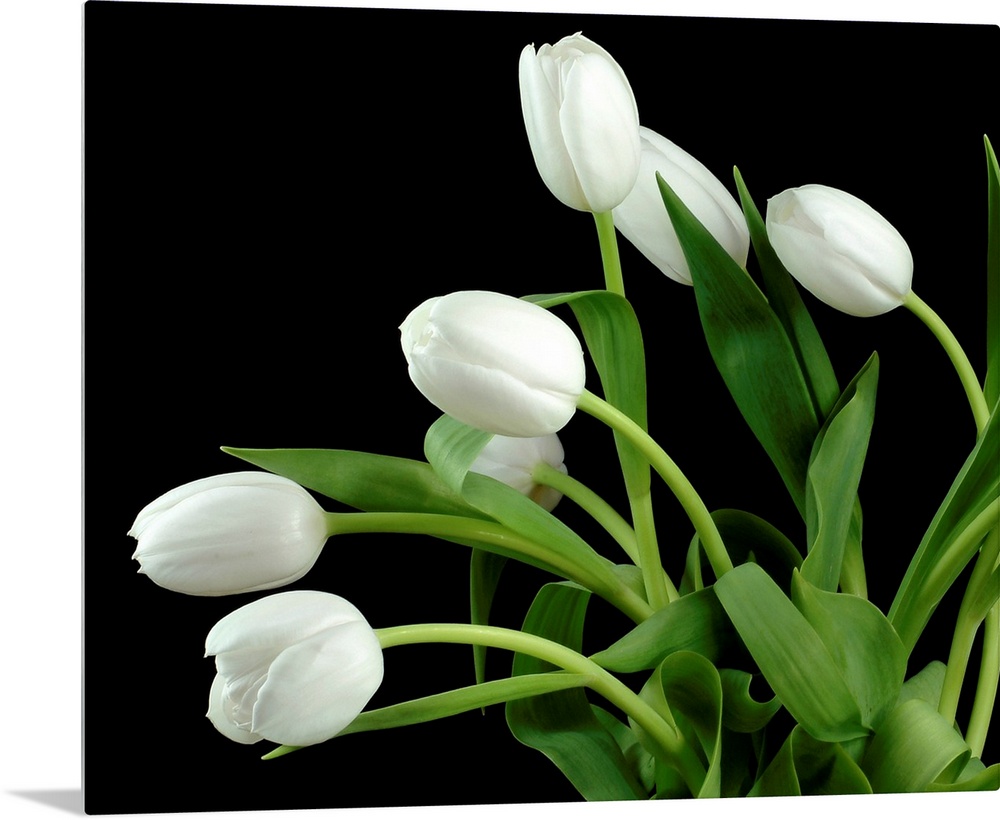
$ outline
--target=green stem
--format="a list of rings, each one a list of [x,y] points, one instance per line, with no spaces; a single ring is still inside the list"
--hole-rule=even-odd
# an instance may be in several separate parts
[[[991,718],[1000,679],[1000,602],[991,608],[985,620],[983,646],[979,677],[965,742],[972,748],[973,756],[981,758]]]
[[[588,687],[619,708],[647,732],[656,744],[668,755],[694,795],[698,794],[705,777],[705,770],[694,751],[679,732],[672,726],[649,704],[610,673],[589,658],[561,644],[529,633],[497,627],[462,624],[415,624],[374,630],[383,648],[420,643],[453,643],[477,645],[517,652],[537,658],[569,672],[586,676]]]
[[[1000,553],[1000,532],[994,527],[987,536],[966,587],[960,607],[948,662],[944,685],[939,704],[939,713],[951,722],[955,720],[960,692],[973,642],[979,627],[989,610],[984,611],[982,602],[989,592],[985,587],[993,581],[993,571]],[[1000,510],[1000,501],[985,510],[984,514],[991,513],[994,521]],[[991,602],[989,609],[993,608],[995,602]]]
[[[602,421],[623,435],[637,448],[666,483],[680,503],[691,521],[705,550],[717,579],[731,569],[733,565],[720,533],[706,506],[689,481],[663,449],[638,425],[624,414],[586,389],[578,403],[578,408]],[[648,571],[645,563],[642,567],[644,574]],[[659,566],[659,555],[655,565]]]
[[[493,521],[443,514],[392,512],[328,513],[326,515],[328,536],[352,533],[387,533],[418,534],[454,539],[462,543],[472,542],[484,548],[493,547],[499,554],[512,556],[536,566],[540,565],[582,585],[606,600],[639,624],[653,613],[648,603],[632,590],[614,573],[612,563],[591,552],[588,568],[582,567],[578,561],[542,544],[535,542]]]
[[[957,339],[940,317],[921,299],[912,290],[904,300],[903,304],[929,328],[941,344],[956,370],[966,394],[979,434],[983,431],[989,419],[990,411],[971,363]]]
[[[625,295],[624,286],[617,241],[612,212],[593,213],[597,229],[604,269],[606,289],[621,296]]]
[[[578,480],[542,461],[532,471],[532,479],[535,483],[555,489],[586,511],[621,547],[635,564],[639,563],[635,531],[627,521],[609,504],[595,492]]]

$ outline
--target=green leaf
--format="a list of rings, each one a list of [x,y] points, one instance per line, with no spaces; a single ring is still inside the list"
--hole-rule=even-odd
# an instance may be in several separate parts
[[[860,794],[872,794],[872,789],[864,773],[840,744],[821,741],[812,737],[799,726],[795,726],[776,756],[769,764],[750,792],[750,796],[782,796]]]
[[[984,137],[987,157],[988,185],[988,236],[987,259],[987,372],[984,388],[984,393],[988,406],[993,406],[1000,398],[1000,166],[993,148],[988,137]]]
[[[223,447],[223,451],[271,472],[288,478],[307,488],[354,508],[365,511],[438,513],[483,518],[483,514],[447,487],[427,463],[406,459],[346,450],[302,449],[250,449]]]
[[[905,677],[907,655],[897,635],[881,611],[870,602],[852,595],[830,592],[816,588],[802,575],[796,574],[793,580],[793,602],[816,632],[833,658],[860,712],[862,724],[875,731],[895,704]]]
[[[753,677],[750,673],[736,669],[719,669],[723,690],[723,724],[725,728],[742,733],[750,733],[758,731],[765,726],[782,706],[776,695],[764,702],[758,701],[752,697],[749,690]]]
[[[601,724],[612,736],[618,744],[632,771],[635,772],[645,792],[651,792],[655,787],[655,758],[645,750],[631,728],[609,712],[601,707],[595,705],[591,708]]]
[[[917,699],[923,700],[936,708],[939,703],[947,670],[946,665],[939,661],[931,661],[930,663],[903,683],[896,706],[908,700]]]
[[[716,594],[771,688],[791,715],[815,738],[835,742],[864,736],[867,732],[858,706],[841,673],[840,666],[813,626],[758,565],[750,563],[738,566],[718,579],[714,586]]]
[[[697,797],[721,797],[722,755],[721,741],[722,725],[722,686],[718,672],[711,662],[698,653],[679,651],[668,656],[657,668],[642,689],[641,696],[665,718],[680,730],[689,744],[701,751],[700,757],[707,761],[706,775]],[[632,727],[641,741],[649,748],[656,745],[636,724]],[[673,793],[675,779],[672,774],[669,779],[669,791]]]
[[[971,756],[969,748],[953,726],[937,712],[935,707],[920,698],[901,703],[896,707],[875,736],[861,762],[875,793],[915,792],[927,790],[934,782],[953,783],[964,769]]]
[[[370,731],[394,728],[432,721],[492,705],[586,686],[587,676],[559,671],[534,674],[496,680],[419,698],[363,712],[337,736]]]
[[[779,579],[779,586],[787,592],[792,572],[802,564],[802,556],[791,541],[769,522],[751,513],[735,509],[720,509],[711,513],[733,563],[738,565],[752,560],[762,566],[772,578]],[[681,595],[702,588],[702,568],[709,565],[697,534],[690,543],[686,570],[680,585]]]
[[[586,800],[612,800],[645,799],[647,795],[615,739],[596,717],[583,689],[576,689],[508,702],[506,710],[507,722],[514,736],[522,743],[543,753],[558,767]],[[584,620],[589,594],[575,585],[547,583],[538,593],[525,619],[523,631],[556,641],[579,651],[581,647]],[[514,658],[513,671],[514,676],[540,674],[553,669],[549,664],[532,657],[517,653]]]
[[[694,651],[715,662],[740,643],[713,590],[708,588],[678,598],[656,612],[606,649],[591,656],[595,662],[612,671],[625,673],[653,669],[672,653],[683,650]]]
[[[690,268],[705,337],[716,365],[744,418],[775,465],[799,511],[805,512],[805,481],[812,445],[819,428],[819,418],[797,356],[784,327],[765,297],[744,269],[737,264],[658,175],[661,194]]]
[[[978,549],[978,544],[972,544],[961,556],[948,556],[948,550],[954,540],[1000,496],[1000,472],[996,469],[1000,456],[1000,413],[995,405],[990,418],[972,451],[966,460],[925,533],[910,563],[889,611],[889,618],[908,651],[912,650],[936,606]]]
[[[424,442],[424,453],[427,460],[448,487],[454,492],[460,494],[464,480],[472,464],[492,438],[493,434],[466,425],[444,414],[427,431]]]
[[[508,559],[503,556],[479,549],[473,549],[470,561],[470,623],[487,626],[494,597],[502,571]],[[476,643],[472,648],[473,652],[475,674],[477,683],[482,683],[485,679],[485,670],[487,647]]]
[[[751,197],[738,170],[734,169],[735,180],[763,281],[763,290],[772,308],[785,330],[807,384],[818,419],[826,419],[841,393],[829,356],[793,279],[779,260],[768,239],[765,223]]]
[[[874,353],[844,391],[816,438],[810,460],[806,484],[806,520],[809,551],[801,569],[802,576],[818,588],[832,592],[837,589],[857,498],[857,492],[867,451],[874,416],[876,387],[878,378],[878,357]]]

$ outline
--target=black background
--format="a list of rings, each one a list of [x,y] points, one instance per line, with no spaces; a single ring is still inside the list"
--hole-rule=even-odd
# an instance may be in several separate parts
[[[111,3],[85,4],[86,430],[85,801],[90,814],[576,800],[576,793],[548,761],[509,736],[500,707],[408,729],[345,737],[274,762],[258,761],[266,744],[244,748],[225,739],[203,718],[214,664],[202,657],[204,636],[216,620],[257,595],[202,600],[167,592],[135,573],[129,527],[141,506],[180,483],[245,467],[218,447],[343,447],[420,459],[424,430],[439,414],[411,387],[398,344],[397,325],[422,299],[460,288],[519,294],[601,288],[603,279],[592,218],[559,205],[538,177],[523,133],[517,82],[519,51],[581,30],[612,52],[632,81],[642,121],[697,156],[731,188],[736,164],[759,206],[784,188],[815,182],[849,190],[883,213],[908,239],[916,261],[914,288],[953,327],[981,374],[984,366],[985,167],[982,134],[1000,135],[994,95],[997,27],[538,14]],[[887,609],[913,549],[974,440],[974,427],[956,376],[932,336],[905,310],[866,320],[841,315],[805,296],[844,384],[876,349],[882,362],[875,428],[861,489],[871,598]],[[803,530],[781,484],[727,395],[701,337],[692,290],[665,278],[622,240],[625,285],[645,330],[652,430],[712,508],[738,507],[758,513],[800,541]],[[375,626],[468,618],[464,549],[420,537],[368,535],[331,540],[313,571],[292,587],[327,589],[353,600]],[[471,683],[472,663],[466,647],[391,649],[375,706]],[[621,504],[610,438],[591,418],[577,417],[562,434],[570,472]],[[544,574],[510,563],[498,591],[494,621],[517,627]],[[691,529],[662,485],[656,513],[666,566],[677,579]],[[595,601],[592,649],[626,629],[619,615]],[[946,639],[917,649],[916,662],[945,657]],[[953,603],[945,602],[931,626],[950,634]],[[586,535],[585,518],[567,502],[558,512]],[[496,652],[489,673],[504,676],[510,657]]]

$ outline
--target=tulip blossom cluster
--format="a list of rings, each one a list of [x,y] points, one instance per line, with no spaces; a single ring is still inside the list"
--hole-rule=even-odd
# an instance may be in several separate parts
[[[469,622],[373,626],[353,604],[333,592],[298,588],[254,598],[215,623],[203,645],[216,670],[206,717],[222,737],[240,744],[276,743],[266,758],[283,757],[347,733],[391,728],[503,704],[514,736],[543,753],[587,800],[997,789],[1000,765],[982,759],[1000,672],[995,654],[984,650],[977,682],[966,672],[979,629],[995,640],[1000,621],[999,374],[981,378],[944,322],[913,291],[914,255],[898,230],[870,205],[845,191],[811,183],[768,198],[763,221],[737,172],[740,204],[702,162],[642,124],[626,73],[608,51],[579,33],[551,45],[524,47],[519,65],[522,114],[531,153],[544,184],[560,202],[597,218],[607,286],[552,280],[533,298],[476,289],[427,296],[398,325],[402,359],[385,365],[408,373],[405,401],[427,401],[442,414],[426,433],[423,461],[344,450],[226,450],[258,469],[197,479],[166,493],[139,511],[131,530],[140,573],[161,587],[194,596],[249,594],[297,584],[311,570],[331,536],[347,541],[371,532],[426,535],[422,548],[466,546],[473,560],[468,589],[434,589],[471,601]],[[864,564],[860,486],[874,423],[878,355],[841,380],[807,309],[810,297],[854,317],[873,317],[905,305],[942,341],[972,410],[976,437],[920,544],[892,544],[912,553],[910,566],[885,612],[870,599]],[[693,286],[698,317],[720,376],[802,518],[804,533],[784,534],[752,510],[710,508],[668,450],[676,430],[659,442],[650,433],[640,313],[624,296],[611,224],[651,263],[629,276],[657,276]],[[457,676],[452,690],[369,709],[384,679],[383,655],[397,645],[454,642],[514,654],[509,674],[487,679],[478,653],[472,681]],[[622,509],[569,473],[560,432],[576,422],[578,410],[605,425],[628,503]],[[516,559],[552,576],[537,592],[520,631],[490,624],[490,606],[505,590],[500,568]],[[939,603],[947,594],[961,596],[953,639],[930,665],[918,666],[912,652]],[[584,656],[579,633],[593,596],[631,621],[613,641]],[[687,519],[663,538],[653,514],[653,481],[665,483]],[[586,538],[555,516],[569,506],[598,525]],[[1000,315],[1000,264],[989,270],[991,315]],[[987,139],[990,184],[1000,191],[1000,169]],[[773,695],[764,702],[749,693],[757,677]],[[990,340],[991,368],[1000,362],[999,338]],[[958,717],[962,697],[975,701],[969,717]],[[591,692],[615,707],[615,713],[588,701]],[[991,241],[1000,249],[1000,225],[992,225]],[[351,509],[330,513],[323,498]],[[366,579],[345,577],[340,592]]]

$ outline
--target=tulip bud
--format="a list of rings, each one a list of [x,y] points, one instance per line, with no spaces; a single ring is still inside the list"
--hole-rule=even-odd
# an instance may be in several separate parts
[[[605,49],[578,33],[553,45],[545,44],[536,53],[533,44],[524,47],[519,60],[519,79],[522,110],[530,148],[542,179],[555,197],[570,208],[598,213],[610,211],[624,199],[634,185],[639,168],[639,146],[637,105],[625,73]]]
[[[565,452],[556,433],[544,437],[520,438],[496,435],[488,442],[469,468],[473,472],[491,477],[515,489],[537,503],[547,511],[552,511],[562,497],[562,493],[552,487],[536,484],[533,479],[533,472],[539,463],[543,462],[566,475],[567,470],[563,462]]]
[[[219,731],[236,742],[255,743],[262,739],[285,745],[302,746],[318,743],[337,735],[358,716],[380,685],[383,675],[383,656],[379,640],[361,613],[345,599],[328,593],[312,591],[291,591],[265,597],[246,605],[224,617],[210,631],[206,640],[206,656],[215,656],[217,673],[211,689],[208,717]]]
[[[667,139],[648,128],[640,127],[641,157],[639,176],[633,190],[613,212],[615,224],[619,230],[641,253],[670,278],[683,284],[692,285],[692,279],[688,264],[662,199],[656,177],[657,172],[711,234],[739,265],[746,266],[750,243],[749,232],[741,209],[727,189],[702,163]]]
[[[267,473],[253,471],[219,475],[195,481],[171,490],[142,509],[128,533],[139,541],[132,559],[140,561],[140,572],[164,588],[192,595],[217,596],[272,588],[290,583],[302,577],[314,564],[327,538],[325,512],[309,493],[291,480]]]
[[[478,291],[461,291],[427,300],[410,313],[400,327],[402,347],[412,382],[431,403],[457,420],[475,428],[507,436],[532,437],[554,433],[569,423],[585,385],[585,368],[581,343],[569,326],[547,310],[532,303],[499,293]]]
[[[845,192],[822,185],[808,185],[784,191],[767,202],[766,227],[769,240],[778,257],[790,274],[818,299],[848,314],[856,316],[875,316],[900,306],[911,290],[913,259],[907,244],[897,230],[883,217],[863,201]]]

